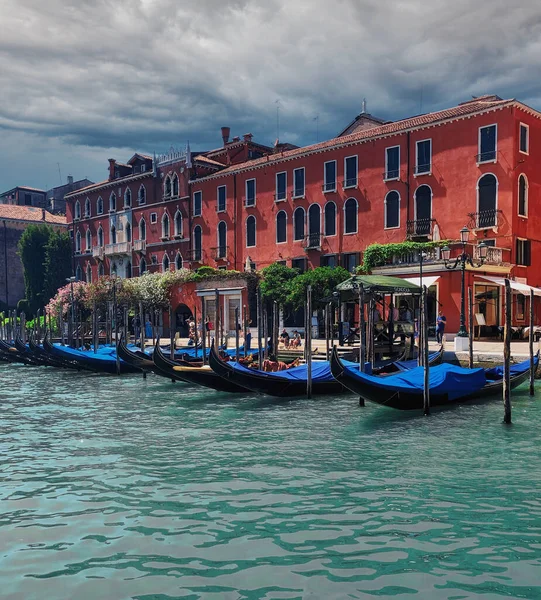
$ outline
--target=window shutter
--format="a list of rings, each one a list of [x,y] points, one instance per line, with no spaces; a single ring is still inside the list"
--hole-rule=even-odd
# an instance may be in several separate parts
[[[524,242],[524,265],[526,266],[530,266],[531,264],[531,242],[532,241],[528,240]]]

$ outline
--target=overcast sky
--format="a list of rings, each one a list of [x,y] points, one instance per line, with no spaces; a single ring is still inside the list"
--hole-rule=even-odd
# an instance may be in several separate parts
[[[255,141],[272,144],[277,137],[276,100],[280,105],[279,139],[301,145],[332,137],[359,113],[365,96],[369,112],[386,119],[396,119],[449,106],[475,95],[494,92],[505,98],[515,97],[541,110],[541,11],[536,0],[453,0],[395,0],[192,0],[0,0],[0,192],[17,185],[51,188],[69,175],[100,181],[106,177],[109,156],[125,162],[135,150],[162,153],[172,145],[182,148],[189,138],[192,150],[209,149],[221,145],[220,126],[229,125],[233,136],[252,131]]]

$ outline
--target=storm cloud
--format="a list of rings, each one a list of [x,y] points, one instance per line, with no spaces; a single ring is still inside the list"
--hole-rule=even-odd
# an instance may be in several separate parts
[[[281,140],[303,145],[333,136],[360,112],[362,99],[367,98],[369,112],[383,118],[395,119],[452,105],[476,95],[491,93],[518,98],[536,108],[541,108],[541,12],[535,2],[519,0],[512,6],[504,0],[457,1],[295,0],[197,0],[81,0],[71,3],[55,0],[0,0],[0,191],[18,183],[42,187],[58,184],[58,163],[77,177],[103,179],[109,155],[124,161],[133,150],[161,152],[190,140],[192,149],[206,149],[220,145],[219,127],[231,125],[233,135],[254,132],[255,140],[272,145],[278,134]]]

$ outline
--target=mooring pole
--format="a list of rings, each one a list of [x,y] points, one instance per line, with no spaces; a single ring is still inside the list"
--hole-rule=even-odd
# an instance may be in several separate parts
[[[120,375],[120,358],[118,352],[119,339],[118,338],[118,311],[116,291],[116,278],[113,282],[113,311],[114,317],[115,345],[116,367],[116,371],[117,375]]]
[[[511,424],[511,410],[510,387],[510,369],[511,347],[511,290],[509,279],[505,278],[505,318],[504,341],[504,369],[503,390],[504,412],[504,424]]]
[[[235,307],[235,338],[236,360],[237,364],[239,362],[240,354],[240,336],[239,325],[240,327],[239,318],[239,306]]]
[[[474,336],[473,313],[473,299],[472,288],[468,286],[468,294],[469,316],[469,368],[472,369],[473,367],[473,348]]]
[[[359,289],[359,338],[360,342],[359,351],[359,370],[364,372],[365,362],[365,352],[366,340],[365,329],[364,306],[364,287],[361,282]]]
[[[307,320],[307,325],[305,338],[307,373],[307,398],[311,398],[312,394],[312,335],[311,326],[312,304],[312,289],[311,285],[307,285],[307,302],[306,306]]]
[[[263,355],[261,339],[262,329],[262,305],[261,290],[258,286],[257,295],[257,325],[258,347],[258,356],[259,370],[262,370],[263,362]]]
[[[273,343],[274,353],[277,358],[278,355],[278,333],[279,313],[277,301],[273,301],[272,318],[272,337]]]
[[[529,390],[530,396],[534,396],[534,382],[535,376],[534,353],[534,290],[530,288],[530,301],[529,324],[529,344],[530,366],[530,383]]]
[[[421,321],[423,324],[423,346],[422,350],[423,354],[424,372],[423,400],[424,408],[424,415],[427,416],[430,414],[430,389],[429,374],[428,345],[428,319],[426,318],[427,306],[427,290],[426,286],[423,286],[422,291],[422,317]]]
[[[96,305],[96,301],[93,301],[92,314],[92,335],[93,351],[96,355],[98,348],[99,341],[98,320],[97,309]]]
[[[244,357],[246,357],[248,352],[247,347],[247,343],[248,321],[247,308],[245,304],[243,307],[243,328],[244,350]]]
[[[201,307],[202,323],[202,347],[203,361],[203,365],[206,365],[207,361],[206,353],[207,341],[207,331],[206,333],[207,323],[206,306],[205,297],[201,297],[201,301],[202,303]]]
[[[198,348],[199,340],[198,329],[197,310],[197,306],[194,305],[194,317],[195,327],[194,336],[195,342],[195,357],[197,360],[198,356]],[[201,331],[203,334],[203,326],[202,324]]]
[[[325,306],[324,318],[325,320],[325,332],[326,354],[326,360],[329,361],[330,359],[330,351],[329,328],[329,315],[330,311],[329,309],[329,305],[328,302]]]
[[[216,287],[215,292],[215,348],[217,352],[219,352],[221,323],[220,320],[220,300],[219,291]]]
[[[146,325],[144,311],[142,302],[139,302],[139,308],[140,330],[139,334],[140,338],[140,346],[141,352],[145,352],[146,329]],[[147,379],[147,372],[143,368],[143,379]]]
[[[172,306],[173,305],[169,304],[168,311],[169,320],[170,340],[170,359],[174,361],[174,353],[175,355],[174,346],[174,331],[172,322],[173,318],[173,313]]]

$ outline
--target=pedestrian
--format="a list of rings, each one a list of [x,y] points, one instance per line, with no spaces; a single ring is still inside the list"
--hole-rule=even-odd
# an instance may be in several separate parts
[[[283,344],[286,350],[287,349],[289,348],[290,337],[286,329],[284,327],[280,335],[280,340]]]
[[[437,342],[441,344],[443,341],[443,337],[445,329],[446,322],[446,318],[443,314],[441,308],[438,313],[436,328],[436,338]]]

